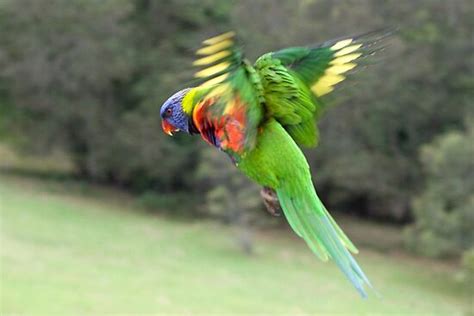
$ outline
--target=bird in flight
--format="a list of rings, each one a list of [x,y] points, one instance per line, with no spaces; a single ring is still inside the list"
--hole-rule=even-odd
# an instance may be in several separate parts
[[[295,233],[304,240],[311,250],[322,260],[332,259],[355,287],[362,297],[367,297],[365,286],[372,287],[370,282],[351,254],[359,252],[331,216],[319,198],[314,188],[308,163],[300,147],[316,147],[319,137],[317,123],[324,110],[323,97],[334,90],[337,84],[341,82],[365,59],[381,49],[380,43],[390,32],[378,31],[358,36],[343,38],[308,47],[292,47],[264,54],[253,65],[243,56],[232,31],[204,40],[202,46],[196,53],[198,57],[192,65],[200,67],[194,76],[200,80],[198,85],[175,92],[162,106],[160,112],[164,132],[171,135],[175,132],[181,131],[191,134],[199,134],[203,140],[227,154],[238,169],[264,188],[265,196],[277,196],[282,211]],[[276,203],[269,201],[266,205]]]

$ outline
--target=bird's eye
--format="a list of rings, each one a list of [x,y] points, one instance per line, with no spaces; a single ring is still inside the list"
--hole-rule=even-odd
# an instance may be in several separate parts
[[[173,109],[169,108],[166,110],[166,114],[171,115],[172,114],[172,110]]]

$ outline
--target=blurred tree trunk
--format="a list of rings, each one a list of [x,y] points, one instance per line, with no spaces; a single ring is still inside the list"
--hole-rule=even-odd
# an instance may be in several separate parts
[[[206,196],[206,201],[204,206],[208,212],[235,227],[237,232],[236,241],[240,248],[247,254],[253,254],[252,226],[251,221],[262,212],[257,211],[262,206],[259,195],[259,188],[239,172],[228,157],[224,153],[219,151],[215,148],[206,148],[202,150],[201,162],[198,171],[198,176],[204,185],[209,187]]]

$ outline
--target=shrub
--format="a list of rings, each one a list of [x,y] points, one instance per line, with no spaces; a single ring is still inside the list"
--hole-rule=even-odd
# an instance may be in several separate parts
[[[426,188],[413,200],[413,206],[415,222],[408,230],[405,237],[408,246],[415,251],[427,256],[438,257],[459,255],[474,246],[474,165],[473,161],[474,153],[474,127],[465,133],[457,132],[450,132],[440,137],[430,144],[422,147],[420,159],[426,174]]]

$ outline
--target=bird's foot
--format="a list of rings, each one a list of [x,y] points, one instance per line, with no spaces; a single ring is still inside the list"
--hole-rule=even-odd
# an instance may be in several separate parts
[[[276,192],[272,189],[268,187],[263,187],[260,192],[262,198],[267,211],[273,216],[281,216],[282,209],[281,208]]]

